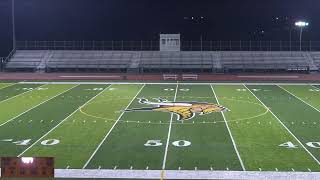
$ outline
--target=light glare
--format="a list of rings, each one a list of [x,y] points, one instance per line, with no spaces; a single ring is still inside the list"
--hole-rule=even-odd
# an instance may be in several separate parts
[[[32,164],[34,160],[34,158],[30,157],[22,157],[21,159],[22,163],[27,164]]]
[[[307,22],[301,21],[299,21],[294,24],[299,27],[304,27],[309,25],[309,23]]]

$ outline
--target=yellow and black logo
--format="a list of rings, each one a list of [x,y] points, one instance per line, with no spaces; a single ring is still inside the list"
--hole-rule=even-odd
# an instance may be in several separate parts
[[[143,98],[142,98],[138,100],[140,104],[152,105],[153,107],[138,108],[134,109],[129,109],[125,110],[126,112],[141,111],[156,111],[173,113],[177,115],[177,120],[180,121],[189,120],[193,118],[196,114],[196,113],[200,115],[204,115],[216,112],[222,112],[231,111],[227,108],[217,104],[202,102],[171,102],[161,98],[153,98],[159,102],[152,102],[147,99]]]

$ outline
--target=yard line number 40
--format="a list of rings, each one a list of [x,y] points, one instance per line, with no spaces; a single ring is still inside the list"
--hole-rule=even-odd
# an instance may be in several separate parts
[[[288,149],[297,148],[300,146],[296,145],[290,141],[289,141],[287,142],[286,142],[282,144],[278,145],[281,147],[290,148]],[[306,145],[312,148],[316,148],[319,149],[320,147],[320,142],[307,142]]]
[[[0,140],[1,141],[6,142],[10,142],[19,146],[26,146],[30,144],[32,140],[33,139],[28,139],[13,141],[13,139],[7,139],[5,140]],[[44,140],[39,143],[44,146],[49,146],[56,145],[60,143],[60,140],[54,139],[46,139],[48,140]]]

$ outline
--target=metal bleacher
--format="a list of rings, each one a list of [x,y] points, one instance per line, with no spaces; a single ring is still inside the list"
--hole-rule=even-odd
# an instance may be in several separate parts
[[[50,71],[69,70],[75,69],[80,70],[100,70],[125,69],[129,68],[132,61],[135,55],[135,52],[128,52],[106,51],[78,51],[80,50],[74,51],[51,51],[47,62],[46,63],[46,69]]]
[[[223,67],[229,69],[234,69],[257,70],[296,70],[307,69],[311,67],[312,63],[308,61],[308,59],[305,54],[305,52],[280,52],[282,51],[276,52],[232,52],[221,52],[221,62]]]
[[[165,52],[155,51],[152,51],[148,52],[142,52],[140,60],[140,67],[144,69],[203,69],[201,70],[208,69],[214,69],[216,65],[214,57],[211,52]]]
[[[315,65],[320,69],[320,52],[311,52],[310,55],[314,61]]]
[[[11,58],[5,65],[5,70],[9,71],[12,70],[45,71],[49,72],[58,71],[88,71],[121,72],[147,72],[188,71],[211,72],[216,72],[228,70],[253,71],[267,71],[272,70],[276,71],[305,70],[318,70],[320,67],[320,52],[278,51],[183,51],[179,52],[159,51],[114,51],[80,50],[17,50]]]
[[[39,50],[35,50],[31,51],[27,50],[18,50],[20,51],[16,51],[14,55],[11,58],[9,62],[7,62],[5,66],[6,70],[10,71],[11,70],[16,71],[14,70],[31,71],[35,71],[45,56],[45,51]]]

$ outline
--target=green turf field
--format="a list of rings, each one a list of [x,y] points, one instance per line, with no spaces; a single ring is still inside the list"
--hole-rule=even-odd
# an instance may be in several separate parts
[[[74,83],[29,84],[15,83],[0,83],[0,156],[46,156],[55,157],[56,169],[121,169],[144,170],[194,170],[255,171],[287,171],[320,172],[320,86],[314,85],[233,84],[175,84],[152,84],[126,83],[100,84],[78,82]]]

